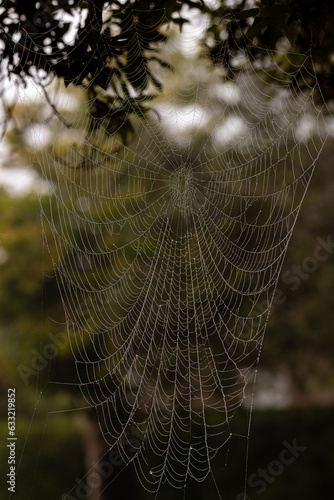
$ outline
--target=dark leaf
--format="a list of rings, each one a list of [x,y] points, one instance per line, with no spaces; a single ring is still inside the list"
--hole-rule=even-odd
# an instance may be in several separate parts
[[[239,12],[234,13],[234,14],[233,18],[237,20],[242,20],[254,17],[259,13],[259,9],[258,8],[254,8],[252,9],[246,10]]]
[[[167,69],[171,71],[174,71],[173,67],[170,64],[155,56],[153,56],[148,59],[150,61],[157,61],[162,67]]]
[[[182,28],[184,24],[189,22],[189,20],[182,18],[174,18],[173,17],[172,22],[175,24],[179,25],[180,31],[182,31]]]
[[[101,69],[94,78],[93,81],[94,84],[98,85],[105,90],[106,90],[115,71],[114,69],[106,68]]]
[[[269,19],[255,18],[254,22],[248,30],[247,35],[251,40],[255,37],[261,34],[265,28],[266,29],[269,25],[268,20]]]
[[[287,6],[285,5],[279,4],[281,5],[277,5],[265,6],[265,7],[261,9],[259,17],[262,18],[271,18],[284,17],[288,14],[287,10]]]
[[[292,46],[295,44],[296,40],[299,30],[299,22],[297,21],[293,21],[295,22],[288,24],[285,20],[285,19],[279,18],[275,20],[275,23],[278,28],[281,32],[289,41]]]

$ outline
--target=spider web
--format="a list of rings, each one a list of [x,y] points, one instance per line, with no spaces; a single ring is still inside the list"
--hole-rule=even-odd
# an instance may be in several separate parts
[[[53,144],[45,147],[39,161],[50,191],[50,207],[41,207],[44,221],[52,230],[57,250],[53,257],[77,374],[77,384],[88,406],[95,408],[101,432],[109,447],[117,450],[125,463],[132,463],[143,486],[150,492],[158,492],[164,483],[183,489],[189,478],[202,483],[212,472],[212,463],[218,452],[228,453],[234,432],[233,417],[244,406],[252,407],[252,393],[267,321],[281,267],[302,201],[324,142],[322,106],[316,105],[317,81],[307,69],[310,56],[262,50],[264,64],[260,65],[250,52],[240,47],[232,69],[227,73],[222,67],[223,52],[210,64],[194,42],[202,37],[203,25],[197,24],[182,37],[173,36],[162,51],[174,63],[181,57],[182,68],[175,70],[177,76],[162,72],[166,91],[155,106],[160,118],[153,112],[142,121],[134,119],[135,139],[123,145],[117,130],[110,136],[105,120],[94,129],[89,126],[94,100],[89,100],[88,89],[83,88],[79,98],[70,90],[51,85],[36,75],[35,82],[52,111]],[[251,410],[242,437],[248,442]],[[134,433],[138,437],[136,446],[131,439]]]

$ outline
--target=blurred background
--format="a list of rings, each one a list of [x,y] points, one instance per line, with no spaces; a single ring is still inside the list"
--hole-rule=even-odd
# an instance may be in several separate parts
[[[43,223],[44,218],[52,217],[57,225],[56,205],[41,174],[40,159],[54,142],[52,120],[45,120],[43,99],[35,96],[25,102],[18,101],[1,144],[0,197],[0,372],[1,407],[0,412],[1,439],[7,435],[7,391],[9,387],[16,387],[17,411],[17,498],[40,500],[58,500],[68,493],[67,498],[98,500],[137,498],[153,498],[140,487],[132,470],[116,459],[111,484],[108,477],[91,492],[82,480],[95,462],[107,452],[92,411],[65,411],[83,406],[77,391],[70,386],[51,383],[75,379],[73,358],[67,338],[63,309],[54,273],[52,239],[49,226]],[[254,394],[254,404],[247,460],[244,446],[239,447],[237,438],[232,440],[228,460],[228,474],[220,474],[221,464],[215,471],[222,497],[227,500],[243,499],[244,485],[234,471],[248,462],[246,475],[248,498],[260,498],[264,500],[295,499],[311,500],[332,495],[334,484],[334,363],[334,318],[333,295],[334,271],[334,211],[333,206],[334,172],[332,167],[334,151],[334,121],[328,120],[329,136],[318,162],[290,243],[265,337]],[[178,89],[183,97],[199,74],[205,75],[205,61],[194,61],[189,65],[189,54],[181,50],[169,55],[174,66],[178,69],[169,79],[156,107],[163,113],[164,106],[170,106],[168,86]],[[218,498],[215,485],[210,483],[198,484],[189,482],[186,498],[201,499]],[[212,100],[213,105],[233,106],[230,87]],[[0,446],[0,470],[7,470],[7,447]],[[196,138],[216,132],[207,125],[191,134]],[[78,107],[82,106],[80,92],[68,89]],[[203,75],[201,85],[214,95],[209,79]],[[0,500],[15,498],[1,485]],[[57,138],[59,151],[67,147],[65,136]],[[288,449],[289,463],[282,461],[283,449]],[[171,492],[162,490],[161,499],[170,498]],[[231,134],[238,128],[230,120]],[[197,97],[188,93],[188,102]],[[185,138],[189,131],[187,124],[184,129]],[[7,97],[9,104],[13,98],[8,92]],[[71,110],[61,110],[69,116]],[[38,134],[38,143],[33,139]]]

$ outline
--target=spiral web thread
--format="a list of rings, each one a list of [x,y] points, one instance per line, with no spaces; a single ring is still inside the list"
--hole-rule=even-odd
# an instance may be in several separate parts
[[[52,120],[53,142],[51,147],[41,145],[38,158],[50,191],[50,207],[41,207],[44,221],[52,230],[57,250],[53,256],[78,378],[77,383],[88,405],[95,408],[101,431],[110,448],[117,449],[124,462],[133,464],[140,481],[148,491],[157,492],[164,483],[182,489],[189,477],[203,482],[212,471],[211,464],[218,451],[227,450],[234,435],[233,417],[252,395],[247,389],[254,381],[270,307],[284,257],[299,210],[323,143],[324,120],[321,107],[315,104],[316,78],[305,69],[308,56],[284,55],[263,50],[264,68],[240,47],[234,78],[224,73],[219,56],[210,70],[207,58],[199,56],[193,40],[201,37],[202,27],[196,27],[181,38],[174,36],[163,50],[167,56],[184,51],[182,72],[187,89],[172,86],[175,76],[165,73],[165,96],[157,104],[160,120],[153,113],[141,123],[135,121],[136,139],[123,147],[117,132],[110,137],[103,135],[103,124],[96,130],[89,129],[88,122],[92,102],[87,102],[83,89],[80,106],[71,89],[63,90],[35,78],[35,83],[55,113]],[[280,57],[290,61],[289,71],[276,61]],[[134,432],[139,439],[135,447],[130,439]],[[246,425],[244,440],[248,439],[249,429]]]

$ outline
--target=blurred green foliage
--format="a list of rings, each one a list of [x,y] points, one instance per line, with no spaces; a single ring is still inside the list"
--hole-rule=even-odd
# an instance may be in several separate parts
[[[2,216],[0,224],[2,256],[0,268],[1,395],[4,402],[7,388],[14,385],[18,387],[18,422],[19,454],[27,436],[26,449],[22,448],[23,460],[19,473],[19,484],[32,483],[34,490],[33,498],[57,500],[74,486],[73,479],[82,476],[85,467],[79,432],[74,421],[65,414],[53,418],[51,426],[46,422],[47,407],[39,401],[38,392],[49,380],[70,380],[75,378],[71,353],[66,347],[58,357],[35,375],[30,377],[28,387],[21,381],[17,368],[21,363],[31,368],[33,348],[40,353],[49,332],[64,332],[63,310],[54,276],[53,265],[49,251],[56,257],[57,253],[53,247],[44,250],[38,203],[34,195],[14,197],[2,190],[0,201]],[[329,254],[316,270],[300,281],[298,290],[293,291],[288,283],[282,282],[278,284],[286,299],[283,304],[275,306],[266,335],[260,368],[274,372],[284,369],[291,377],[295,405],[303,405],[307,410],[254,413],[249,455],[250,473],[264,466],[280,453],[282,440],[296,439],[308,448],[301,458],[283,472],[260,496],[265,500],[275,500],[282,497],[293,500],[301,491],[306,500],[315,500],[320,487],[325,493],[332,488],[330,449],[333,441],[332,423],[333,413],[331,409],[312,409],[312,405],[332,405],[333,384],[332,362],[333,342],[331,327],[334,321],[331,294],[334,275],[334,255]],[[334,152],[332,141],[328,141],[318,165],[289,249],[283,273],[292,269],[294,265],[301,266],[305,258],[313,256],[318,237],[325,239],[333,233],[332,188],[334,184],[333,170],[328,167]],[[221,488],[231,500],[242,490],[241,472],[245,457],[245,440],[232,442],[227,473],[217,472],[222,482]],[[146,498],[146,494],[138,488],[134,475],[127,471],[106,489],[105,498],[117,494],[117,498]],[[49,385],[50,396],[47,409],[77,407],[82,403],[70,387]],[[215,498],[214,487],[189,483],[189,496],[194,499]],[[57,221],[55,206],[47,195],[42,195],[42,204],[46,217],[48,206]],[[2,435],[5,434],[6,409],[3,404],[1,409]],[[38,410],[30,425],[28,420],[36,400]],[[43,230],[49,246],[52,240],[47,223]],[[242,421],[236,420],[235,434]],[[162,493],[161,499],[169,497],[169,493]],[[6,459],[3,446],[1,461]],[[23,161],[25,154],[23,147],[20,153]],[[15,144],[20,144],[20,140],[16,135]],[[45,426],[45,433],[41,438],[41,431]]]

